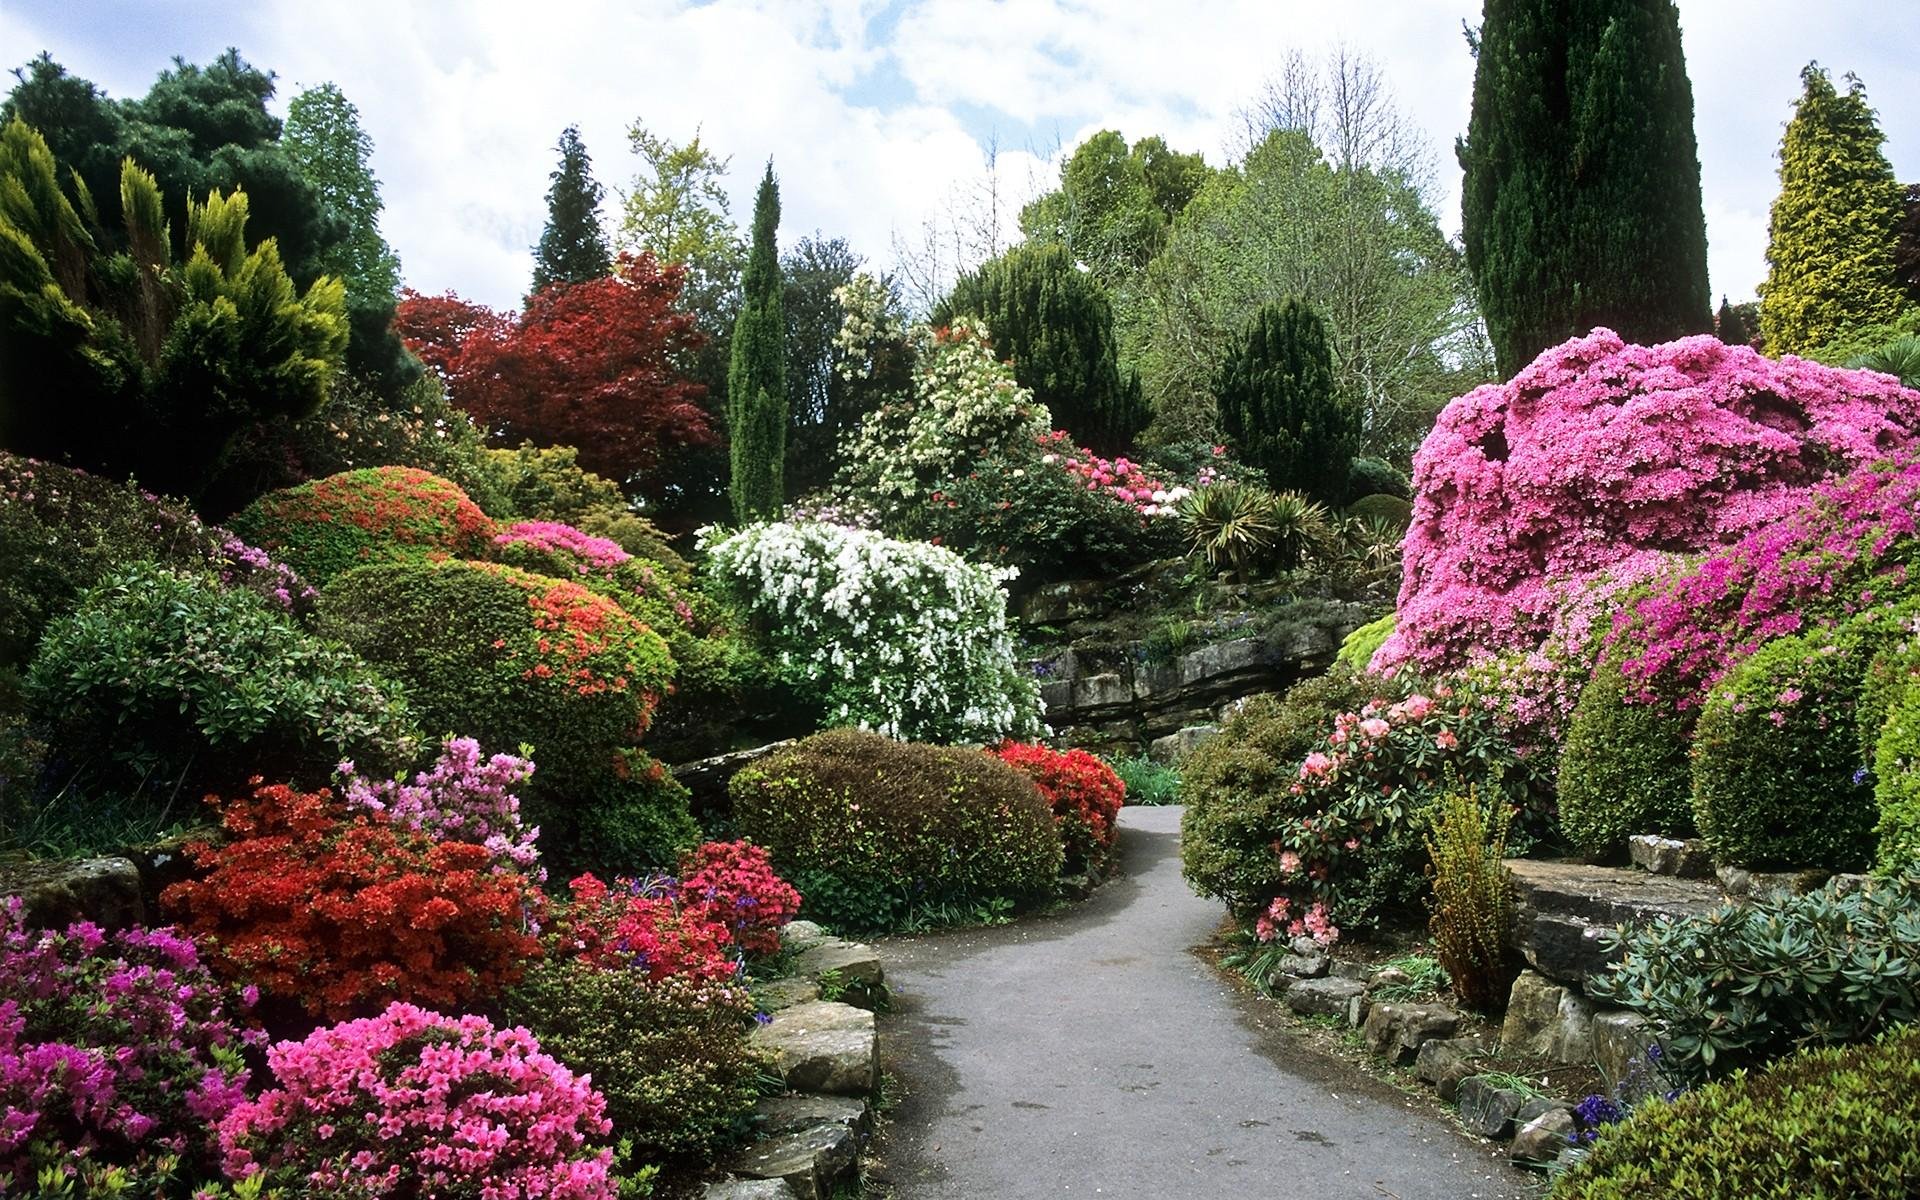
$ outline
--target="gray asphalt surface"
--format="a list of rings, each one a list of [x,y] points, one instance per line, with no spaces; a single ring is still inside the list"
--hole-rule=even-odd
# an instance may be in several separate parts
[[[1091,1196],[1190,1198],[1197,1200],[1466,1200],[1519,1200],[1539,1193],[1529,1177],[1507,1166],[1492,1146],[1463,1136],[1428,1108],[1293,1039],[1265,1001],[1241,994],[1191,950],[1211,939],[1223,916],[1217,904],[1194,897],[1179,875],[1178,808],[1128,808],[1121,817],[1122,876],[1060,916],[889,942],[882,951],[896,1002],[882,1026],[884,1060],[906,1091],[873,1174],[883,1193],[899,1200],[946,1198],[989,1200]]]

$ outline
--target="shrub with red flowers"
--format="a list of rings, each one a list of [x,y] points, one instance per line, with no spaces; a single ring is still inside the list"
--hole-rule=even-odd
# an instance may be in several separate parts
[[[262,496],[231,520],[234,533],[286,561],[304,578],[322,586],[343,571],[368,563],[409,559],[478,557],[494,533],[493,523],[457,484],[417,468],[390,466],[347,471]]]
[[[768,954],[780,948],[779,930],[797,915],[803,898],[798,891],[774,872],[769,853],[762,848],[745,841],[703,843],[682,858],[677,892],[683,904],[703,905],[728,928],[737,944],[747,953]]]
[[[741,975],[740,953],[727,923],[706,903],[681,904],[677,882],[668,876],[643,880],[617,878],[611,887],[590,873],[570,881],[572,901],[558,916],[548,944],[554,957],[575,958],[603,968],[631,967],[654,981],[674,977],[700,981],[733,981]]]
[[[131,929],[108,936],[89,922],[74,923],[63,932],[28,930],[19,898],[0,901],[0,1195],[31,1188],[39,1167],[70,1172],[79,1160],[126,1170],[133,1195],[170,1173],[201,1176],[213,1169],[217,1147],[210,1131],[243,1099],[247,1075],[239,1052],[253,1035],[241,1029],[240,1009],[202,963],[194,942],[173,929]]]
[[[481,1016],[449,1017],[396,1001],[378,1015],[318,1029],[303,1040],[277,1043],[266,1052],[275,1087],[229,1113],[217,1131],[227,1173],[236,1180],[264,1172],[268,1181],[316,1196],[387,1198],[437,1197],[443,1200],[614,1200],[618,1188],[610,1173],[612,1151],[601,1144],[611,1131],[604,1100],[586,1077],[577,1075],[541,1050],[533,1035],[520,1028],[497,1030]]]
[[[219,801],[226,843],[193,842],[184,851],[202,876],[168,886],[161,902],[206,948],[211,965],[224,976],[254,984],[267,996],[335,1020],[398,998],[453,1007],[490,996],[515,980],[540,945],[524,928],[543,911],[543,896],[526,875],[494,871],[493,857],[483,845],[440,840],[375,811],[349,812],[328,789],[308,793],[257,781],[250,797]]]
[[[1729,545],[1797,508],[1820,480],[1904,449],[1920,429],[1920,395],[1887,375],[1831,368],[1789,357],[1777,362],[1703,335],[1653,347],[1628,345],[1610,331],[1600,330],[1545,351],[1509,383],[1484,386],[1448,404],[1415,459],[1413,523],[1405,538],[1398,629],[1372,660],[1377,670],[1408,660],[1428,670],[1458,668],[1486,653],[1539,644],[1563,581],[1582,579],[1645,551],[1700,551]]]
[[[1125,801],[1125,786],[1109,765],[1081,748],[1060,752],[1041,744],[1008,740],[992,751],[999,759],[1030,776],[1050,805],[1065,850],[1065,871],[1073,873],[1102,865],[1117,838],[1117,817]]]

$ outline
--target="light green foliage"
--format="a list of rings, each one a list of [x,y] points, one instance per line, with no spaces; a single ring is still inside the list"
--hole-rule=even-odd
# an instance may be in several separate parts
[[[752,245],[743,278],[741,307],[734,327],[728,383],[728,419],[731,462],[731,497],[734,519],[740,523],[777,517],[784,501],[783,471],[788,417],[785,372],[786,323],[776,239],[780,210],[778,187],[769,162],[758,192],[754,212]]]
[[[1606,1130],[1592,1151],[1553,1185],[1553,1200],[1652,1200],[1656,1197],[1685,1197],[1689,1200],[1754,1200],[1761,1197],[1791,1197],[1795,1200],[1899,1200],[1920,1190],[1920,1028],[1909,1027],[1891,1032],[1872,1046],[1802,1052],[1759,1071],[1684,1093],[1673,1101],[1638,1105],[1625,1123]]]
[[[345,281],[349,303],[358,306],[390,306],[401,285],[400,262],[379,231],[379,217],[383,207],[378,184],[369,164],[374,145],[360,124],[359,112],[335,84],[328,82],[301,92],[290,102],[281,144],[328,212],[345,226],[345,237],[324,248],[317,259],[320,269]]]
[[[1325,504],[1344,499],[1349,464],[1361,446],[1361,414],[1337,393],[1326,325],[1310,307],[1295,298],[1284,303],[1263,305],[1230,348],[1211,386],[1224,432],[1242,459],[1263,471],[1276,487],[1300,491]]]
[[[1895,874],[1920,869],[1920,690],[1909,677],[1878,730],[1873,756],[1875,805],[1878,813],[1876,866],[1882,873]]]
[[[1408,977],[1406,981],[1385,983],[1373,988],[1370,994],[1375,1000],[1393,1002],[1423,1002],[1435,999],[1451,987],[1451,980],[1447,971],[1436,958],[1418,954],[1405,954],[1380,963],[1380,970],[1396,969]]]
[[[1111,761],[1111,765],[1122,781],[1126,794],[1125,803],[1130,806],[1161,806],[1179,803],[1180,772],[1176,765],[1157,762],[1151,758],[1143,755],[1133,755]]]
[[[1873,356],[1891,343],[1910,337],[1920,336],[1920,307],[1909,307],[1890,322],[1852,326],[1827,343],[1798,352],[1800,357],[1835,366],[1853,366],[1856,360]]]
[[[1375,653],[1397,627],[1397,613],[1390,612],[1381,618],[1355,629],[1345,638],[1336,654],[1336,664],[1354,672],[1364,671]]]
[[[535,252],[532,291],[536,293],[554,283],[578,283],[604,277],[613,271],[608,242],[598,211],[605,191],[591,174],[591,159],[575,125],[563,130],[557,148],[561,160],[551,176],[547,196],[548,218]]]
[[[660,261],[686,265],[692,278],[687,289],[688,296],[701,296],[711,290],[731,291],[747,257],[747,249],[731,219],[729,198],[722,181],[730,160],[716,156],[697,135],[684,145],[656,135],[637,121],[628,129],[631,149],[641,160],[641,169],[626,197],[621,234],[622,247],[652,252]]]
[[[585,871],[606,879],[674,872],[682,855],[702,841],[700,828],[691,815],[689,792],[657,761],[639,749],[621,752],[613,769],[596,770],[558,795],[534,793],[525,804],[526,820],[541,827],[542,854],[551,872],[562,877]]]
[[[1781,190],[1772,207],[1768,251],[1769,274],[1761,289],[1760,328],[1770,354],[1799,353],[1841,339],[1860,327],[1894,322],[1907,304],[1895,275],[1895,252],[1905,196],[1881,148],[1885,139],[1866,100],[1864,85],[1852,76],[1845,95],[1838,93],[1826,71],[1811,63],[1802,72],[1803,89],[1779,150]]]
[[[1503,1008],[1512,980],[1507,943],[1514,917],[1513,881],[1503,861],[1511,812],[1503,802],[1496,802],[1490,815],[1471,791],[1449,794],[1438,804],[1426,845],[1431,864],[1430,930],[1437,959],[1443,965],[1461,1002],[1485,1014]]]
[[[1329,547],[1333,539],[1333,524],[1325,507],[1295,492],[1273,493],[1250,484],[1216,483],[1198,490],[1181,502],[1179,516],[1192,552],[1203,555],[1210,569],[1230,568],[1240,582],[1250,582],[1257,568],[1270,566],[1286,572],[1298,568],[1311,552]]]
[[[1053,889],[1064,853],[1048,803],[1026,774],[977,749],[894,742],[873,733],[841,730],[817,735],[742,770],[730,786],[740,832],[769,850],[777,872],[794,883],[804,897],[803,913],[837,928],[866,931],[897,928],[908,922],[916,908],[967,911],[991,901],[1019,902],[1039,899]]]
[[[1123,374],[1118,363],[1112,308],[1097,281],[1077,267],[1065,246],[1020,246],[1012,249],[961,278],[929,318],[934,326],[946,325],[957,315],[974,315],[991,331],[995,354],[1012,362],[1014,377],[1050,412],[1052,427],[1069,431],[1076,443],[1109,455],[1127,448],[1150,417],[1135,373]]]
[[[1920,335],[1909,334],[1892,340],[1874,350],[1847,359],[1846,366],[1877,371],[1895,376],[1908,388],[1920,388]]]
[[[1699,916],[1659,919],[1625,934],[1623,956],[1605,975],[1590,977],[1586,986],[1594,999],[1634,1009],[1658,1022],[1664,1046],[1662,1069],[1682,1077],[1727,1073],[1737,1067],[1754,1067],[1799,1047],[1863,1041],[1920,1015],[1920,896],[1914,880],[1877,880],[1847,891],[1833,884],[1799,897],[1772,890],[1746,903],[1729,903]]]
[[[1628,704],[1628,688],[1616,657],[1601,662],[1576,703],[1560,757],[1557,779],[1561,828],[1566,838],[1583,853],[1599,856],[1622,847],[1628,837],[1642,833],[1684,837],[1693,831],[1692,786],[1688,757],[1689,721],[1663,703]]]
[[[1707,698],[1694,734],[1693,803],[1696,822],[1717,863],[1753,867],[1856,869],[1872,859],[1874,816],[1871,790],[1860,780],[1861,757],[1853,714],[1870,648],[1863,645],[1859,628],[1837,632],[1823,630],[1771,641],[1739,665]]]

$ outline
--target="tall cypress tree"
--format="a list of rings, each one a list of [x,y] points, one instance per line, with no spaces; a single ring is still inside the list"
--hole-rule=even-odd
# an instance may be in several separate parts
[[[609,244],[598,214],[605,190],[591,175],[591,159],[575,125],[562,132],[557,146],[560,156],[559,167],[551,173],[547,201],[549,216],[536,250],[532,291],[536,293],[554,283],[579,283],[607,276],[612,271]]]
[[[784,499],[783,474],[787,412],[785,377],[785,326],[782,279],[775,241],[780,213],[778,187],[769,161],[756,197],[749,254],[742,280],[741,308],[734,327],[728,376],[728,402],[731,443],[731,500],[735,519],[741,522],[776,517]]]
[[[1330,349],[1323,320],[1299,299],[1289,299],[1283,304],[1264,304],[1229,352],[1215,380],[1214,392],[1224,431],[1241,458],[1264,471],[1275,487],[1299,490],[1325,503],[1338,503],[1343,497],[1349,465],[1360,447],[1361,422],[1357,411],[1337,397]]]
[[[1712,329],[1704,219],[1690,89],[1673,0],[1485,0],[1481,27],[1469,37],[1477,64],[1469,133],[1456,144],[1463,171],[1463,239],[1501,372],[1511,374],[1549,346],[1603,324],[1632,341],[1653,342]]]
[[[1760,326],[1770,354],[1803,353],[1845,336],[1851,329],[1894,321],[1905,304],[1896,273],[1896,251],[1905,195],[1881,149],[1884,140],[1859,79],[1849,76],[1847,93],[1838,93],[1826,72],[1811,62],[1802,72],[1803,92],[1784,134],[1779,153],[1781,190],[1771,209],[1767,278],[1761,289]]]
[[[1012,360],[1016,380],[1049,408],[1055,427],[1069,431],[1080,443],[1108,455],[1126,448],[1151,417],[1136,375],[1119,371],[1111,305],[1092,275],[1079,269],[1064,245],[1020,245],[959,279],[950,295],[931,313],[934,324],[945,324],[958,315],[973,315],[985,320],[997,356]]]

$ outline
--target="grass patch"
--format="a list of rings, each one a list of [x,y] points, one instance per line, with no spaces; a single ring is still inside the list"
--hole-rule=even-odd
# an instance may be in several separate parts
[[[1445,969],[1432,957],[1416,954],[1407,954],[1388,960],[1380,965],[1379,970],[1396,969],[1410,977],[1404,982],[1384,984],[1373,990],[1374,1000],[1390,1002],[1419,1002],[1434,999],[1450,987],[1451,980]]]
[[[1125,786],[1125,803],[1130,806],[1161,806],[1177,804],[1179,800],[1180,773],[1173,765],[1157,762],[1144,755],[1137,755],[1114,761],[1111,765]]]

